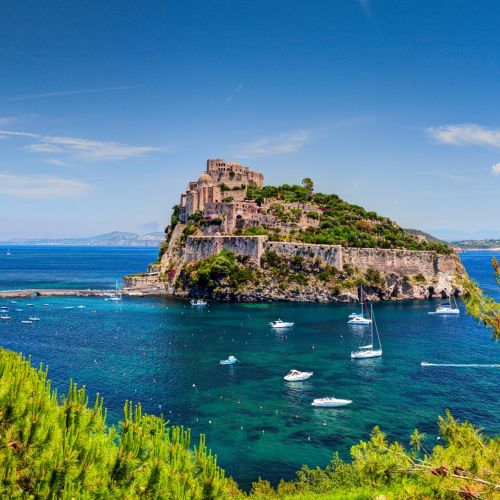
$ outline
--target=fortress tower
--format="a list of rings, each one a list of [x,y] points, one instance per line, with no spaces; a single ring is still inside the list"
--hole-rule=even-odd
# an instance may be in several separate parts
[[[252,185],[258,187],[263,187],[263,175],[259,172],[251,170],[247,167],[243,166],[236,162],[227,162],[222,159],[208,159],[207,164],[206,173],[203,173],[196,182],[190,182],[185,193],[181,195],[179,216],[180,222],[186,222],[191,215],[197,212],[203,212],[207,204],[221,203],[223,198],[223,192],[220,185],[224,184],[231,189],[242,187],[242,199],[244,195],[245,186]]]

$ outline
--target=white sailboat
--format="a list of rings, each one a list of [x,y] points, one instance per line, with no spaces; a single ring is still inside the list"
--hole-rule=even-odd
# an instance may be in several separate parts
[[[351,325],[368,325],[372,323],[372,321],[369,317],[365,317],[363,309],[364,308],[364,304],[363,289],[361,284],[360,289],[360,312],[358,313],[354,312],[349,315],[349,320],[346,322]]]
[[[437,306],[436,310],[434,312],[430,312],[429,314],[442,315],[459,315],[460,311],[457,305],[456,300],[453,294],[450,294],[450,301],[441,304]]]
[[[363,345],[359,346],[357,350],[351,352],[351,359],[364,359],[378,357],[382,356],[382,352],[383,353],[379,334],[375,319],[373,312],[373,308],[370,304],[371,310],[371,315],[372,321],[370,330],[370,334],[368,344]],[[374,331],[375,331],[378,344],[378,348],[374,348]]]
[[[118,281],[116,281],[115,288],[115,292],[110,295],[108,299],[110,301],[120,301],[122,300],[122,296],[120,291],[119,290],[118,285]]]

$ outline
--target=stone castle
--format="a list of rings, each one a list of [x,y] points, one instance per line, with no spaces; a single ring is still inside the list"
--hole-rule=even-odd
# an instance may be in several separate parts
[[[301,203],[281,203],[282,208],[293,216],[289,220],[285,220],[273,211],[273,202],[246,200],[246,190],[248,186],[263,187],[265,177],[261,173],[250,169],[235,162],[228,162],[222,159],[208,159],[206,170],[197,181],[189,182],[186,192],[181,195],[179,207],[179,219],[180,223],[186,223],[192,214],[201,213],[205,219],[220,222],[220,224],[208,225],[201,229],[205,235],[226,234],[231,233],[235,230],[255,226],[286,233],[302,228],[318,225],[318,219],[306,216],[313,211],[317,210],[317,206]]]
[[[271,233],[291,234],[319,225],[321,217],[321,209],[316,205],[302,202],[278,203],[272,199],[247,199],[247,187],[263,188],[264,175],[236,162],[227,162],[222,159],[208,159],[206,170],[197,181],[189,183],[186,192],[181,195],[177,224],[167,229],[167,238],[163,246],[160,262],[150,265],[148,274],[127,277],[126,283],[129,293],[163,293],[173,295],[182,293],[177,286],[180,273],[191,263],[218,254],[223,248],[247,259],[257,267],[261,267],[262,258],[269,252],[289,260],[296,257],[318,263],[322,266],[329,265],[341,272],[354,268],[358,274],[369,270],[380,272],[387,282],[385,296],[393,298],[426,298],[436,295],[446,296],[455,290],[455,274],[461,272],[461,265],[456,254],[442,255],[432,251],[413,251],[404,249],[352,248],[337,245],[311,244],[287,241],[273,241],[266,235],[245,234],[242,230],[257,226]],[[322,285],[316,281],[319,288],[294,298],[277,290],[265,292],[256,291],[250,300],[307,300],[334,301],[339,300],[337,296],[322,289]],[[343,295],[343,300],[356,300],[356,287]],[[189,231],[189,220],[195,214],[198,221],[195,232]],[[423,282],[412,282],[412,276],[418,276]]]

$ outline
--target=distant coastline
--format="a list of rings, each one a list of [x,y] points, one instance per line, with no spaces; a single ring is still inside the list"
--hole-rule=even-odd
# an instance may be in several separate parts
[[[0,245],[10,247],[23,245],[30,246],[88,246],[101,247],[105,246],[114,247],[158,247],[164,239],[164,233],[158,232],[154,232],[141,235],[136,233],[116,231],[95,236],[77,238],[33,239],[24,239],[18,238],[0,242]]]

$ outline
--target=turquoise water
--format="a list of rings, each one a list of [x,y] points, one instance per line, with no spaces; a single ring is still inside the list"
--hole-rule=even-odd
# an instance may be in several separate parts
[[[324,465],[335,451],[348,458],[350,446],[367,437],[374,425],[380,425],[391,437],[406,441],[414,427],[428,434],[428,445],[435,441],[437,415],[449,407],[455,416],[469,420],[493,434],[500,434],[499,368],[420,367],[420,362],[492,364],[500,363],[500,345],[492,340],[491,332],[466,315],[445,318],[428,315],[438,301],[420,301],[374,304],[384,349],[384,358],[352,362],[348,354],[359,342],[364,328],[347,326],[346,318],[356,305],[288,304],[211,304],[205,309],[196,309],[183,300],[152,298],[129,298],[115,304],[96,298],[43,298],[1,303],[10,307],[12,320],[0,322],[0,340],[4,347],[31,355],[34,363],[47,362],[55,388],[66,390],[69,378],[86,385],[90,393],[104,394],[111,422],[119,420],[125,399],[141,402],[149,413],[163,413],[170,421],[191,427],[195,433],[206,432],[209,446],[218,454],[220,463],[244,486],[260,475],[275,482],[282,477],[291,478],[300,464]],[[470,252],[461,256],[470,273],[500,299],[500,295],[488,267],[492,252]],[[340,409],[315,409],[310,406],[312,398],[330,395],[354,400],[352,406]],[[306,382],[290,384],[281,379],[291,368],[314,371],[314,376]],[[284,335],[272,332],[266,324],[277,317],[296,322],[296,328]],[[242,363],[232,366],[218,366],[218,362],[233,353]],[[27,326],[19,321],[34,312],[42,321]],[[71,249],[63,249],[59,260]]]

